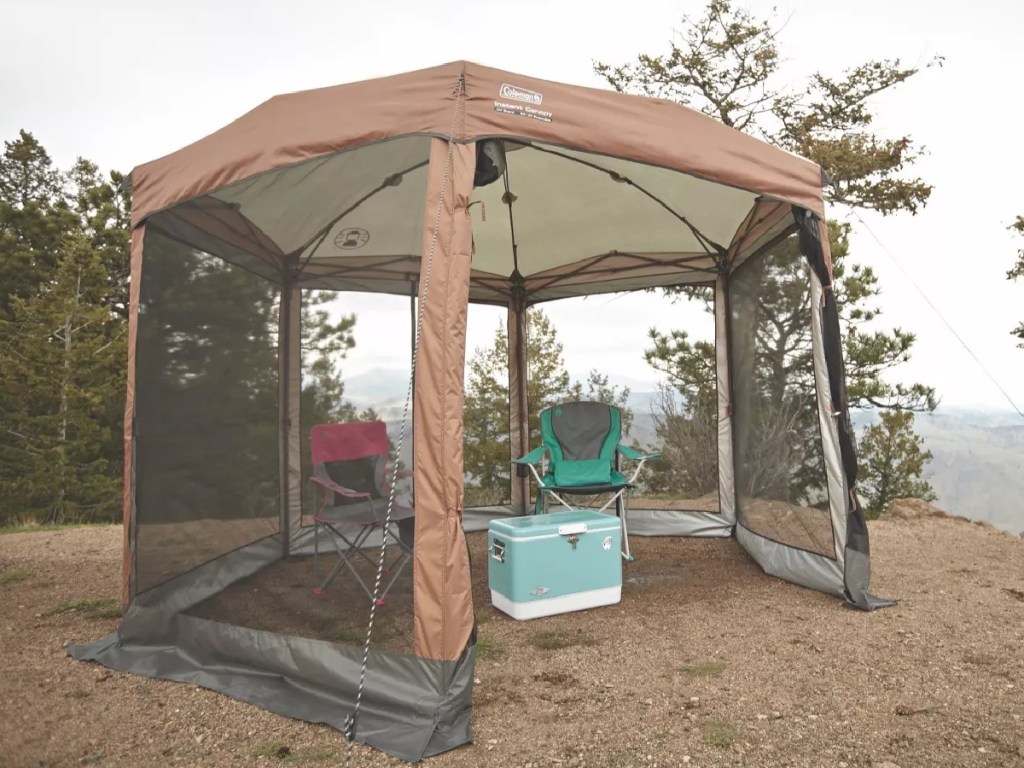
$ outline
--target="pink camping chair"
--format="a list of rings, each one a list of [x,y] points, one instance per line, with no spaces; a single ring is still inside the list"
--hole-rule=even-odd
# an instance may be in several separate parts
[[[376,573],[377,561],[362,549],[370,535],[376,531],[399,546],[399,556],[385,571],[390,578],[377,597],[378,605],[384,605],[384,598],[411,557],[414,508],[394,502],[391,515],[392,526],[386,525],[390,488],[389,445],[384,421],[315,425],[311,431],[311,454],[314,474],[310,479],[319,489],[322,500],[315,516],[314,573],[319,580],[319,541],[321,529],[327,532],[339,559],[325,579],[313,591],[321,595],[342,569],[347,568],[370,598],[374,598],[373,583],[369,583],[356,571],[354,559],[360,557],[368,561]]]

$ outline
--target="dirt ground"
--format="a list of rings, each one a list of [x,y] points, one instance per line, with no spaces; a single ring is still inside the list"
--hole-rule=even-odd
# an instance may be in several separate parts
[[[524,767],[784,766],[803,767],[1024,766],[1024,539],[956,519],[888,520],[871,523],[875,594],[901,599],[896,607],[868,614],[846,609],[839,600],[767,577],[732,540],[630,538],[638,561],[625,567],[622,602],[616,606],[518,623],[490,608],[479,534],[473,537],[481,657],[476,667],[472,744],[424,762],[437,768]],[[117,626],[107,599],[119,595],[121,529],[110,527],[0,535],[0,767],[59,766],[323,766],[342,763],[348,745],[337,731],[276,716],[195,686],[126,675],[67,658],[66,646],[97,639]],[[353,766],[397,765],[399,761],[357,745]],[[303,578],[307,562],[275,581],[280,590],[308,593]],[[326,623],[320,629],[343,638],[348,629]]]

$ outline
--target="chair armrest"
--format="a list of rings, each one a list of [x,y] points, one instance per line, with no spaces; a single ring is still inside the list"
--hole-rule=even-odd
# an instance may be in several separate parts
[[[512,460],[512,463],[519,464],[533,464],[539,462],[544,456],[547,450],[546,446],[539,446],[522,457]]]
[[[310,481],[336,493],[349,498],[370,498],[370,494],[363,492],[357,492],[351,489],[346,488],[330,480],[315,476],[312,476]]]
[[[629,446],[621,444],[617,446],[617,451],[625,458],[629,460],[657,460],[661,458],[661,454],[658,453],[646,455],[641,453]]]

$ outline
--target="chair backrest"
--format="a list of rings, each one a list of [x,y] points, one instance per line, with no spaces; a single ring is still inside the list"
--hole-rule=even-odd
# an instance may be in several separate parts
[[[617,408],[603,403],[583,401],[560,404],[544,409],[540,415],[542,443],[549,449],[554,483],[560,486],[576,486],[597,485],[611,482],[616,450],[621,437],[621,415]]]
[[[385,422],[381,421],[315,425],[311,431],[311,458],[315,475],[329,479],[345,487],[358,492],[370,494],[372,498],[379,498],[383,495],[384,475],[389,449]],[[334,500],[339,504],[351,503],[346,499],[338,497]]]

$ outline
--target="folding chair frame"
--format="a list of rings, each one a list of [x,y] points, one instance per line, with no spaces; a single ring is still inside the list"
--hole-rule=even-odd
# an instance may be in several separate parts
[[[319,545],[321,528],[327,528],[333,534],[329,538],[337,553],[339,560],[313,591],[322,595],[343,567],[347,567],[364,592],[379,605],[383,605],[387,594],[412,557],[412,546],[403,539],[400,522],[412,516],[412,508],[392,503],[392,512],[399,511],[391,520],[390,524],[386,524],[386,506],[389,502],[390,494],[385,494],[394,471],[388,462],[386,453],[379,453],[365,447],[358,447],[349,455],[339,456],[339,460],[375,459],[379,462],[374,473],[374,494],[345,487],[328,476],[321,462],[315,462],[316,470],[310,481],[319,487],[321,500],[318,511],[314,516],[314,577],[320,580]],[[362,549],[373,531],[380,531],[384,539],[381,545],[386,550],[389,537],[399,548],[398,555],[389,568],[384,561],[379,566],[390,578],[374,598],[374,583],[368,583],[358,572],[353,561],[358,555],[376,570],[378,562]],[[365,431],[356,439],[375,441],[386,440],[383,423],[360,423],[361,428],[379,431],[368,436]],[[340,496],[349,502],[339,507],[343,511],[333,518],[328,511],[336,506],[328,503],[336,496]],[[320,425],[313,430],[347,427],[351,425]],[[326,434],[320,441],[327,442],[331,441]],[[397,475],[410,475],[407,471]]]
[[[512,462],[516,465],[528,466],[537,484],[537,499],[534,514],[543,514],[547,506],[547,497],[552,497],[568,510],[573,510],[577,508],[560,495],[593,495],[614,492],[607,502],[596,511],[602,513],[614,503],[616,507],[616,514],[621,520],[623,546],[622,555],[625,560],[633,561],[629,546],[627,518],[629,493],[635,485],[635,481],[646,462],[660,458],[660,454],[644,455],[626,445],[617,445],[616,466],[619,456],[639,462],[624,484],[614,484],[583,486],[560,486],[545,484],[543,477],[547,475],[547,469],[549,462],[547,446],[539,446],[524,456]],[[541,473],[535,466],[541,464]]]

